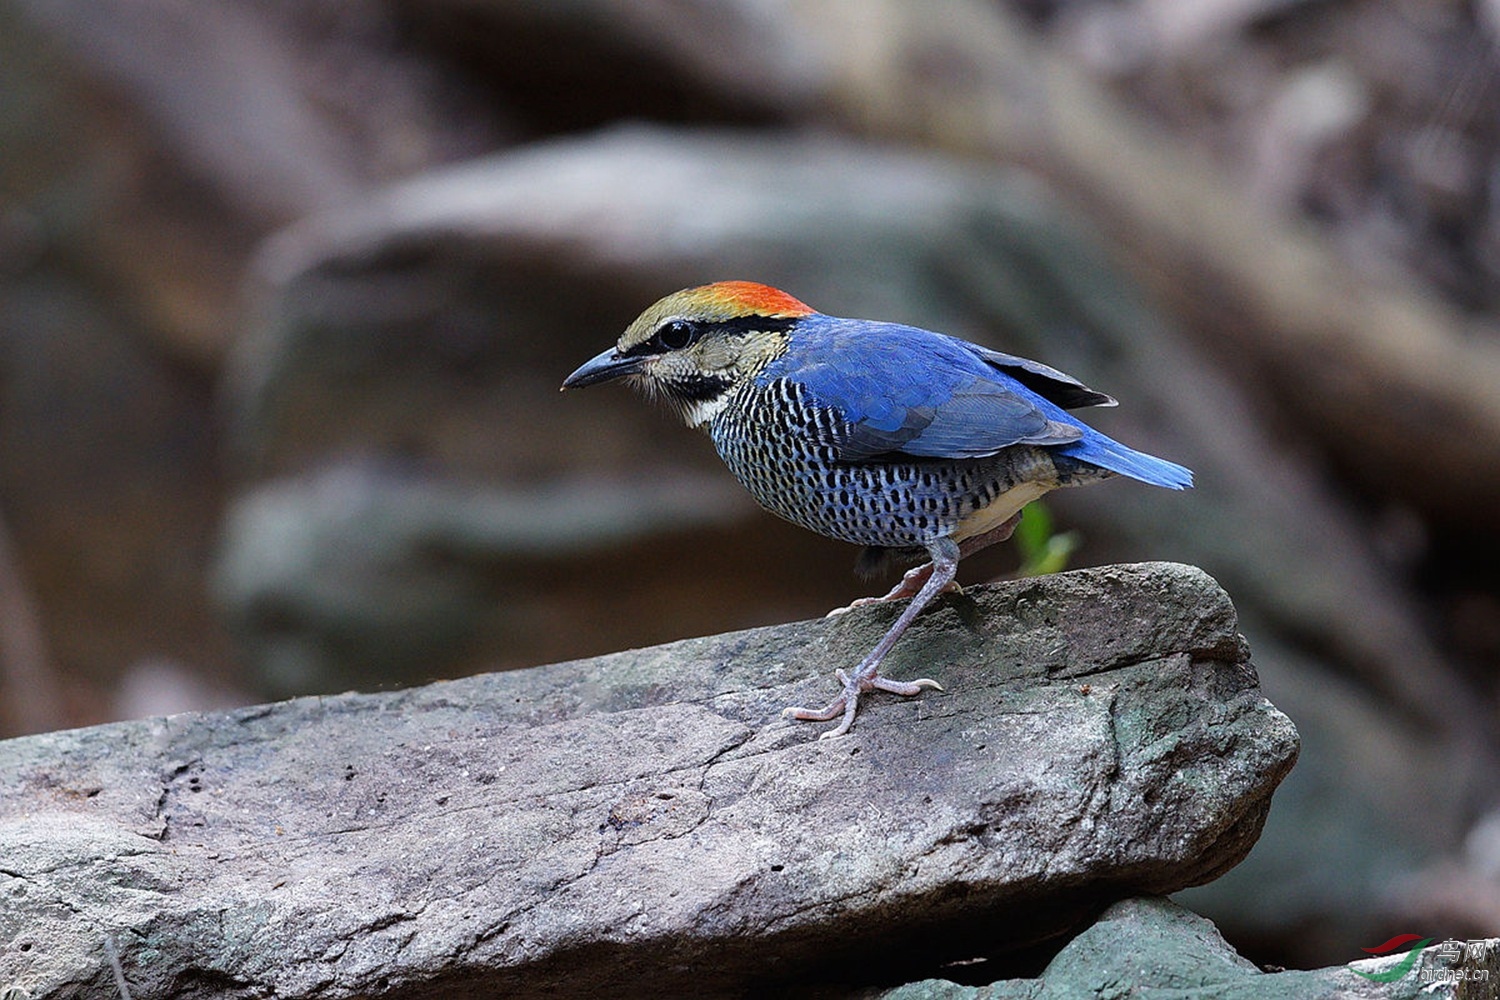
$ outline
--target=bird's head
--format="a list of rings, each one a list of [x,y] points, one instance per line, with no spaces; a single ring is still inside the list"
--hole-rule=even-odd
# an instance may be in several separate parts
[[[586,362],[563,382],[562,389],[578,388],[622,378],[646,395],[664,400],[691,426],[703,425],[722,409],[731,393],[786,349],[788,332],[799,319],[815,311],[787,293],[765,285],[742,281],[726,281],[677,291],[652,304],[626,330],[615,346]]]

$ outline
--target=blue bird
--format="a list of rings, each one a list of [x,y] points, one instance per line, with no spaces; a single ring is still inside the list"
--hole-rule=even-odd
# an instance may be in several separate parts
[[[842,735],[852,726],[861,694],[877,689],[909,697],[941,685],[929,678],[901,682],[879,675],[880,663],[918,614],[953,583],[960,558],[1010,537],[1025,505],[1055,488],[1089,484],[1120,475],[1172,490],[1192,487],[1192,472],[1180,465],[1133,450],[1075,419],[1067,410],[1088,406],[1114,406],[1115,400],[1048,366],[923,329],[893,323],[839,318],[821,314],[785,292],[753,282],[726,281],[679,291],[657,301],[629,326],[616,345],[588,361],[565,379],[564,390],[621,379],[672,407],[689,426],[705,428],[726,465],[765,509],[819,534],[864,546],[861,568],[877,568],[890,556],[926,559],[885,596],[855,603],[913,598],[873,650],[852,672],[836,671],[844,690],[823,709],[788,708],[792,719],[841,722],[822,737]]]

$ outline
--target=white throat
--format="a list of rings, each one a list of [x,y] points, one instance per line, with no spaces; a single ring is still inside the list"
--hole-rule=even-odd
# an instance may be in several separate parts
[[[712,399],[690,402],[683,405],[681,411],[684,420],[689,427],[700,428],[708,424],[724,410],[729,404],[733,392],[724,392]]]

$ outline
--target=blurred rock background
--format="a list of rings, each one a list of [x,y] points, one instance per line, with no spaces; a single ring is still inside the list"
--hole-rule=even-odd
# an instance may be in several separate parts
[[[769,281],[830,313],[907,320],[1044,360],[1123,400],[1091,417],[1105,431],[1197,469],[1200,489],[1181,497],[1121,484],[1056,497],[1051,513],[1084,539],[1074,564],[1171,558],[1203,565],[1234,595],[1268,695],[1299,724],[1304,751],[1251,858],[1226,878],[1183,896],[1251,957],[1292,967],[1342,963],[1398,932],[1465,939],[1500,929],[1496,668],[1500,661],[1500,60],[1495,0],[960,0],[918,5],[889,0],[577,0],[299,0],[0,0],[0,736],[319,691],[410,684],[819,614],[871,588],[850,576],[854,553],[760,514],[722,469],[708,442],[619,391],[558,396],[559,380],[665,291],[723,277]],[[965,563],[971,582],[1016,570],[1017,554],[1001,550]]]

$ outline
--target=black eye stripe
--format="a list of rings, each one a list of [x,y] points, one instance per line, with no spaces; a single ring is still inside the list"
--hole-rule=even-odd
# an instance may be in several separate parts
[[[732,319],[712,322],[696,321],[680,318],[668,320],[658,327],[652,336],[623,352],[622,357],[656,355],[683,350],[710,334],[715,332],[737,335],[788,331],[795,323],[795,318],[752,316],[745,316]]]
[[[707,333],[709,328],[703,324],[695,323],[686,320],[674,319],[661,325],[650,338],[628,349],[623,355],[627,357],[660,354],[686,349]]]

